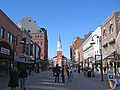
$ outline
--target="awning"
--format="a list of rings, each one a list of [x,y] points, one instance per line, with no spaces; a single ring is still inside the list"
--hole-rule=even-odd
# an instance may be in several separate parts
[[[110,59],[108,58],[114,56],[112,55],[115,51],[116,50],[112,50],[106,53],[103,53],[102,55],[102,59],[108,59],[106,58]],[[101,55],[96,55],[96,61],[97,61],[101,60]]]
[[[25,55],[18,55],[20,56],[16,56],[15,59],[16,62],[27,63],[34,63],[34,61],[31,61],[29,56]]]
[[[115,52],[114,48],[113,50],[111,50],[108,52],[103,54],[103,59],[107,58],[109,56]]]

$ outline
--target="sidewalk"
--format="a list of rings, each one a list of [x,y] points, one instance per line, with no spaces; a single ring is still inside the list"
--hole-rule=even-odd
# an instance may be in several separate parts
[[[54,78],[52,74],[52,71],[44,71],[46,72],[42,72],[37,74],[29,75],[31,76],[27,79],[26,84],[26,90],[108,90],[108,85],[107,80],[105,77],[104,81],[100,81],[100,80],[99,76],[93,77],[88,77],[83,74],[83,72],[79,73],[81,74],[76,75],[74,79],[73,78],[72,82],[68,82],[67,80],[67,76],[66,78],[66,82],[64,83],[56,83],[54,82]],[[10,88],[6,87],[8,88],[2,89],[5,90],[10,90]],[[20,85],[17,89],[16,87],[16,90],[20,90]],[[60,76],[60,80],[61,82],[61,78]]]
[[[3,78],[0,83],[0,85],[3,87],[1,88],[0,89],[1,90],[11,90],[9,86],[8,88],[9,76],[7,79]],[[33,70],[29,76],[28,76],[27,80],[35,76],[35,74]],[[20,90],[20,84],[19,87],[16,88],[16,90]],[[6,82],[8,84],[3,84]],[[2,82],[3,82],[3,83],[2,84]]]
[[[109,88],[109,86],[107,77],[106,73],[104,76],[103,74],[103,81],[101,81],[101,75],[95,75],[94,77],[90,76],[92,77],[87,77],[87,75],[84,75],[82,71],[81,73],[79,74],[89,80],[99,84],[104,87]]]
[[[68,86],[69,90],[108,90],[109,86],[108,88],[108,83],[106,77],[104,81],[100,81],[100,80],[99,76],[93,77],[87,77],[87,76],[82,73],[84,72],[82,72],[76,76],[73,80],[74,81],[70,83],[72,84],[68,84]]]

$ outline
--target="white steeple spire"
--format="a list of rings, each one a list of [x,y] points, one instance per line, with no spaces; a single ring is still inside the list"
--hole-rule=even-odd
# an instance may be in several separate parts
[[[57,46],[57,51],[62,51],[62,46],[61,41],[60,34],[59,34]]]

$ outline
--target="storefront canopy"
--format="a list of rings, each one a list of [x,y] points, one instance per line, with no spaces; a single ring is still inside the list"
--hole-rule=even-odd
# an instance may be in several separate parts
[[[27,63],[33,63],[35,62],[31,60],[29,56],[25,55],[19,55],[21,56],[16,56],[15,59],[16,62]]]

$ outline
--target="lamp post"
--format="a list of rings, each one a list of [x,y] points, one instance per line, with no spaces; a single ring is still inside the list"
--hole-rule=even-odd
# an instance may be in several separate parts
[[[13,49],[13,60],[15,57],[15,51],[17,56],[16,47],[17,43],[17,39],[20,35],[21,38],[23,38],[22,35],[18,34],[17,36],[14,36]],[[12,63],[15,63],[15,59],[14,62]]]
[[[24,46],[24,52],[26,52],[26,47],[27,41],[26,43],[26,38],[23,38],[23,36],[19,34],[16,36],[15,35],[16,41],[14,38],[13,49],[14,49],[13,54],[13,59],[15,56],[15,51],[17,56],[16,45],[17,47],[17,41],[18,39],[16,38],[21,37],[20,43],[18,44],[23,44]],[[15,64],[15,59],[14,62]],[[22,46],[22,48],[23,48],[23,47]],[[22,52],[23,52],[23,51],[22,50]],[[26,62],[26,59],[25,60]]]
[[[100,64],[101,76],[101,81],[103,81],[103,67],[102,54],[102,37],[97,35],[96,33],[92,38],[92,42],[93,41],[95,40],[93,39],[95,36],[99,39],[100,47],[100,55],[95,55],[95,57],[98,56],[102,57],[101,58]],[[95,44],[95,42],[91,43],[89,44]]]
[[[19,35],[23,40],[23,36],[19,34],[16,36],[16,46],[14,41],[14,47],[16,51],[16,49],[17,42]],[[17,51],[16,54],[17,56]],[[20,43],[21,43],[21,42],[20,41]]]

